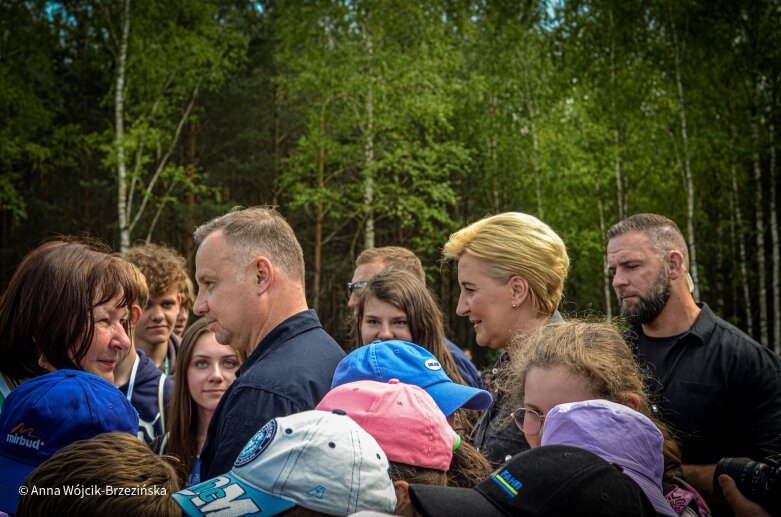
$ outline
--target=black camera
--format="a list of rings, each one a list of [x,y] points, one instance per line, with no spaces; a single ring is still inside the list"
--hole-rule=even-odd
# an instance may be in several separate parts
[[[768,457],[762,462],[738,458],[723,458],[717,464],[713,480],[714,491],[716,495],[723,495],[718,480],[719,475],[727,473],[736,483],[737,487],[745,497],[759,504],[773,515],[781,515],[781,454],[776,454]]]

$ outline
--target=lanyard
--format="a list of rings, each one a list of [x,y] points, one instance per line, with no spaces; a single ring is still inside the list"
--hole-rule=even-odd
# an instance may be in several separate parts
[[[127,394],[126,397],[128,401],[132,403],[131,399],[132,397],[137,370],[139,365],[140,359],[138,355],[136,355],[128,384]]]
[[[169,374],[169,367],[170,361],[168,355],[167,354],[164,361],[164,365],[163,372],[166,376]]]

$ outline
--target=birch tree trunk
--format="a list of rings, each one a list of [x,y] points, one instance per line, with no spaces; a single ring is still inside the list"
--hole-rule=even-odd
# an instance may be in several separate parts
[[[365,164],[364,202],[367,212],[366,219],[364,225],[364,249],[375,248],[375,234],[373,210],[374,190],[373,162],[374,160],[374,110],[373,87],[373,78],[370,76],[365,104],[366,114],[366,123],[364,152]],[[373,55],[373,47],[371,37],[366,33],[366,50],[370,67]]]
[[[118,220],[120,232],[120,253],[126,252],[130,248],[129,208],[127,204],[127,170],[124,146],[124,95],[127,51],[129,31],[129,12],[130,0],[122,0],[120,48],[117,63],[117,70],[115,86],[115,141],[117,157],[118,191],[117,205],[118,209]]]
[[[673,43],[673,51],[678,103],[679,107],[680,127],[683,149],[683,160],[687,205],[687,229],[690,260],[689,272],[692,278],[694,288],[693,293],[695,300],[700,300],[697,264],[696,243],[693,220],[694,214],[694,190],[692,177],[688,135],[687,116],[684,90],[681,71],[682,51],[670,8],[670,18]]]
[[[535,176],[535,187],[537,206],[538,217],[544,221],[542,193],[542,177],[539,152],[539,139],[536,121],[536,114],[533,93],[529,81],[528,61],[524,59],[524,75],[526,91],[526,102],[527,110],[530,122],[533,150],[533,164]]]
[[[752,147],[752,157],[755,186],[755,200],[756,204],[755,221],[757,254],[759,321],[760,341],[763,345],[768,346],[768,323],[767,290],[765,251],[765,229],[763,207],[763,196],[762,173],[760,159],[760,138],[759,131],[761,83],[759,77],[755,77],[753,111],[751,119]]]
[[[499,186],[498,177],[499,173],[498,168],[497,143],[497,138],[495,124],[492,123],[490,133],[487,138],[488,154],[491,167],[491,196],[493,207],[492,212],[497,213],[500,211]],[[497,100],[496,94],[491,95],[490,114],[492,120],[496,120]]]
[[[608,322],[612,321],[612,293],[610,276],[608,270],[607,257],[607,253],[602,253],[603,271],[603,288],[605,303],[605,310],[606,318]],[[600,235],[606,236],[607,232],[604,214],[604,205],[602,201],[599,183],[599,181],[595,181],[595,188],[597,200],[597,205],[599,217]]]
[[[610,71],[611,93],[611,108],[613,119],[613,134],[615,154],[614,163],[616,186],[618,216],[620,221],[627,217],[627,204],[626,195],[624,191],[624,180],[622,170],[622,162],[621,135],[618,123],[618,116],[616,106],[615,49],[615,41],[612,4],[609,10],[609,18],[611,35],[610,52]]]
[[[738,190],[737,181],[736,164],[734,155],[732,151],[734,136],[730,138],[730,165],[732,194],[731,198],[732,210],[735,220],[732,243],[737,241],[739,250],[739,258],[742,290],[743,294],[747,332],[750,336],[753,336],[753,313],[748,279],[747,268],[746,248],[743,233],[743,223]]]

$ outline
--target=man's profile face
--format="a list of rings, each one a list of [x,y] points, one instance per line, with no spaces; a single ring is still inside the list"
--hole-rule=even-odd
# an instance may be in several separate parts
[[[198,295],[193,309],[196,314],[205,318],[209,328],[215,335],[218,343],[250,352],[256,343],[251,343],[251,330],[256,308],[258,303],[255,294],[256,279],[252,272],[251,264],[237,265],[232,254],[232,245],[227,242],[221,230],[217,230],[207,236],[201,244],[196,254],[196,279],[198,286]]]
[[[375,261],[356,266],[351,282],[357,282],[368,281],[383,270],[385,266],[382,261]],[[357,296],[358,292],[355,288],[350,294],[348,302],[348,308],[354,312],[357,308]]]
[[[642,232],[635,231],[625,233],[609,240],[607,252],[608,271],[613,278],[612,284],[619,301],[621,316],[636,324],[647,324],[653,322],[661,313],[670,297],[671,289],[669,278],[662,259],[649,238]]]

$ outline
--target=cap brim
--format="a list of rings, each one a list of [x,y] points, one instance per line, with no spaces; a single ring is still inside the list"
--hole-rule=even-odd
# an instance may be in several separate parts
[[[219,511],[221,515],[242,516],[246,515],[261,516],[271,516],[276,515],[296,506],[296,502],[271,496],[254,488],[231,472],[225,474],[173,494],[173,499],[181,508],[184,515],[191,516],[204,516]]]
[[[451,517],[455,515],[476,515],[490,517],[494,516],[503,517],[505,516],[479,492],[473,489],[432,485],[410,484],[409,493],[415,509],[424,517]]]
[[[677,514],[668,503],[663,494],[661,488],[644,476],[626,467],[622,467],[623,473],[633,480],[642,490],[652,504],[659,515],[671,517],[677,517]]]
[[[448,381],[444,381],[424,388],[426,392],[428,392],[445,415],[449,416],[458,409],[483,410],[488,409],[493,403],[493,399],[491,395],[488,391]]]
[[[4,512],[10,514],[16,514],[20,493],[20,489],[23,485],[24,480],[37,466],[19,462],[4,455],[0,455],[0,471],[2,471],[2,476],[0,476],[0,512]]]

